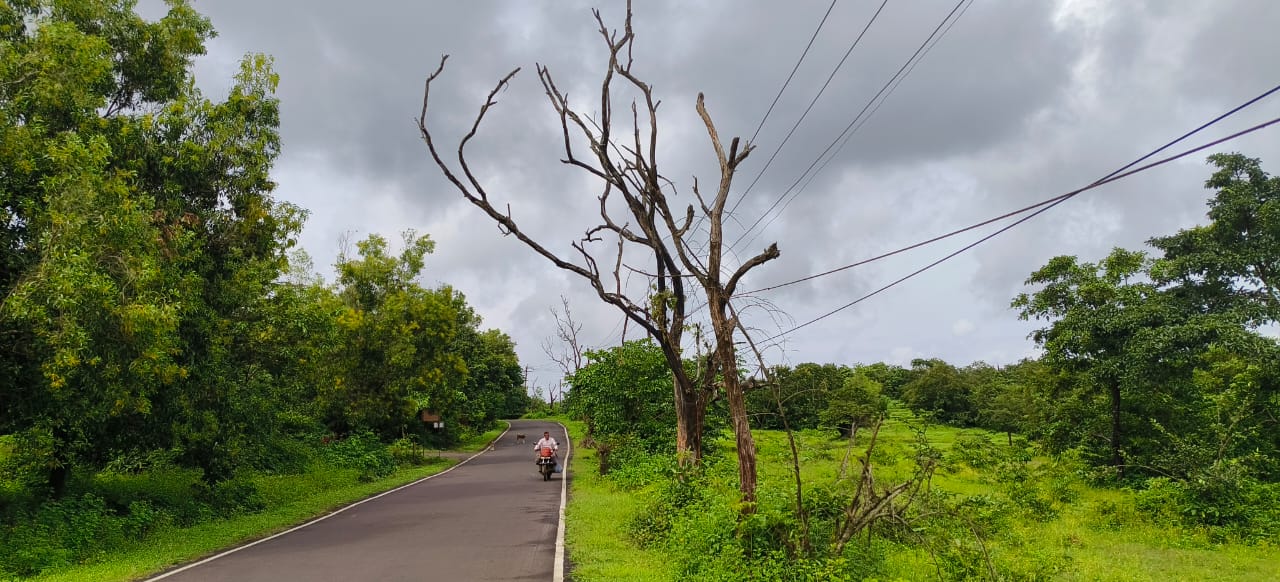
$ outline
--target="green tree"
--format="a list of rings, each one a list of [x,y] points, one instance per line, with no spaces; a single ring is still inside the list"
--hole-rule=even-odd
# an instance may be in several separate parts
[[[838,428],[844,436],[848,436],[853,424],[864,427],[869,426],[884,415],[888,408],[888,398],[882,395],[882,385],[859,372],[853,372],[846,377],[843,383],[829,394],[827,408],[821,412],[821,421],[823,425]]]
[[[1059,377],[1047,366],[1037,359],[1025,359],[1017,363],[997,370],[995,374],[983,374],[974,382],[972,398],[976,424],[988,429],[1006,432],[1008,440],[1012,444],[1014,432],[1034,436],[1044,436],[1052,417],[1055,399],[1054,395],[1060,383]]]
[[[497,419],[518,417],[526,411],[529,401],[525,393],[523,373],[515,349],[515,344],[507,334],[495,329],[480,332],[472,325],[460,327],[455,347],[465,363],[467,375],[461,391],[465,401],[465,410],[459,414],[459,421],[474,427],[487,427]]]
[[[802,363],[794,367],[778,366],[773,371],[777,394],[772,386],[757,386],[747,392],[748,409],[752,416],[752,426],[767,429],[781,429],[783,424],[778,416],[778,399],[793,429],[815,428],[820,424],[820,416],[827,407],[831,393],[841,388],[852,372],[848,367],[831,364]]]
[[[337,262],[339,293],[345,308],[337,319],[339,346],[335,359],[337,374],[320,393],[329,426],[337,432],[368,429],[387,439],[397,437],[410,426],[418,410],[448,411],[463,395],[461,390],[467,371],[464,360],[452,348],[459,329],[458,304],[465,304],[452,288],[424,289],[414,281],[423,269],[425,257],[435,246],[428,236],[418,236],[411,231],[404,234],[404,249],[399,256],[390,255],[387,240],[377,234],[357,243],[358,258],[341,254]]]
[[[916,410],[932,413],[939,421],[963,425],[971,423],[973,418],[973,409],[971,401],[972,380],[954,366],[939,359],[917,359],[912,362],[913,379],[902,387],[902,399],[910,407]]]
[[[912,371],[902,367],[882,362],[878,362],[870,364],[856,366],[857,371],[880,384],[885,395],[894,398],[901,398],[903,386],[912,379]]]
[[[1056,257],[1028,279],[1028,284],[1044,285],[1039,292],[1020,294],[1013,303],[1024,319],[1035,318],[1051,322],[1031,335],[1045,350],[1044,363],[1073,379],[1075,397],[1083,407],[1074,408],[1074,414],[1083,414],[1075,422],[1086,449],[1116,468],[1122,473],[1130,465],[1146,465],[1163,446],[1158,427],[1183,435],[1195,431],[1192,421],[1197,393],[1191,376],[1209,345],[1242,345],[1250,337],[1231,315],[1197,313],[1175,295],[1163,292],[1146,275],[1151,262],[1144,253],[1116,249],[1101,263],[1078,263],[1074,257]],[[1108,427],[1097,426],[1089,418],[1098,407],[1088,399],[1103,396]],[[1101,441],[1093,435],[1105,435]]]
[[[40,354],[39,379],[28,377],[29,384],[13,387],[18,397],[10,411],[24,430],[49,437],[52,448],[48,451],[49,483],[60,496],[71,467],[78,462],[101,462],[107,453],[140,442],[154,442],[146,420],[157,397],[188,373],[174,357],[181,351],[178,330],[181,291],[191,281],[171,281],[154,238],[147,200],[104,171],[109,150],[100,138],[87,145],[69,133],[62,148],[50,148],[64,170],[46,179],[49,227],[44,228],[36,245],[42,258],[14,289],[4,305],[9,319],[32,332],[34,352]]]
[[[570,414],[585,421],[590,435],[598,442],[607,443],[621,439],[634,439],[651,451],[669,450],[675,439],[675,427],[670,421],[674,411],[673,401],[668,397],[672,388],[671,374],[661,349],[650,339],[630,341],[612,348],[586,352],[589,363],[568,378],[571,388],[564,403]]]
[[[1197,309],[1209,312],[1235,312],[1254,326],[1280,320],[1280,177],[1269,175],[1262,170],[1260,160],[1237,154],[1215,154],[1208,159],[1218,169],[1206,183],[1206,187],[1217,190],[1208,203],[1210,224],[1182,230],[1173,235],[1153,238],[1148,242],[1164,253],[1152,270],[1153,277]]]
[[[72,463],[97,464],[122,448],[174,446],[183,462],[203,468],[209,481],[226,477],[260,428],[264,376],[243,347],[256,331],[264,302],[302,220],[300,210],[273,202],[268,171],[278,151],[278,105],[273,95],[276,78],[266,57],[248,57],[225,103],[213,103],[196,92],[189,73],[191,58],[202,53],[213,28],[183,0],[170,1],[168,15],[152,23],[137,16],[128,0],[32,0],[0,5],[0,205],[0,289],[6,298],[0,314],[0,335],[20,342],[0,341],[0,368],[10,372],[0,385],[3,431],[49,433],[49,484],[61,491]],[[67,394],[76,394],[77,402],[67,406]]]
[[[1027,279],[1027,285],[1044,285],[1041,290],[1033,294],[1021,293],[1013,302],[1022,319],[1036,318],[1053,321],[1050,326],[1034,331],[1031,337],[1046,351],[1045,360],[1055,367],[1080,373],[1080,379],[1092,389],[1105,394],[1109,402],[1110,425],[1107,438],[1111,464],[1118,468],[1123,467],[1124,432],[1122,428],[1126,391],[1134,398],[1141,393],[1129,363],[1131,354],[1126,350],[1129,340],[1152,321],[1142,312],[1157,291],[1152,283],[1137,281],[1149,264],[1145,254],[1116,248],[1101,264],[1078,263],[1074,256],[1057,256]]]

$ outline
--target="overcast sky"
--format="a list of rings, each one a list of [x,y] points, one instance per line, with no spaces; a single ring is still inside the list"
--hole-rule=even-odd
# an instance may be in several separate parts
[[[747,189],[881,2],[839,0],[799,71],[755,141],[758,148],[740,169],[733,199],[743,201],[727,226],[731,242],[764,216],[737,251],[746,257],[777,241],[783,256],[749,275],[743,287],[755,289],[858,261],[1085,185],[1280,82],[1280,4],[1271,0],[976,0],[840,152],[781,212],[765,213],[848,124],[956,4],[954,0],[891,0],[794,135],[744,198]],[[589,115],[597,111],[605,55],[590,9],[600,6],[609,25],[622,25],[622,2],[417,2],[309,0],[196,0],[219,33],[196,68],[199,85],[212,97],[221,96],[244,53],[273,54],[281,82],[283,152],[275,169],[279,197],[311,210],[301,242],[328,280],[343,232],[357,238],[416,229],[437,241],[423,283],[458,287],[486,322],[511,334],[536,386],[554,384],[560,376],[540,346],[556,332],[550,311],[567,295],[587,346],[614,346],[622,336],[621,314],[596,300],[586,283],[556,268],[498,229],[446,182],[431,160],[415,126],[425,78],[447,52],[450,63],[434,90],[428,122],[451,152],[494,82],[515,67],[524,67],[469,147],[472,164],[498,204],[547,247],[571,257],[570,244],[596,223],[598,185],[581,172],[562,166],[558,123],[534,74],[535,62],[549,66],[560,87]],[[1032,328],[1007,307],[1029,273],[1060,253],[1095,261],[1117,246],[1140,249],[1146,239],[1202,222],[1208,199],[1206,152],[1082,195],[914,279],[790,335],[768,355],[775,363],[908,361],[916,357],[940,357],[959,366],[977,360],[1005,364],[1036,353],[1027,335]],[[829,5],[829,1],[638,1],[635,16],[635,73],[653,85],[660,107],[659,167],[678,189],[677,202],[689,203],[693,176],[710,185],[719,178],[714,155],[693,108],[701,91],[722,136],[751,136]],[[748,310],[747,321],[764,338],[828,312],[950,253],[1001,226],[997,225],[872,264],[760,295],[782,313]],[[1221,146],[1258,157],[1273,174],[1280,165],[1280,127]],[[1280,97],[1273,97],[1187,143],[1198,144],[1280,115]],[[143,4],[144,14],[157,15],[155,2]]]

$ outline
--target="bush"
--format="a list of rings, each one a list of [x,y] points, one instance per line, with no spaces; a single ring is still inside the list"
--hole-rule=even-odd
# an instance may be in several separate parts
[[[401,438],[387,446],[387,452],[394,460],[398,465],[417,466],[422,466],[427,462],[422,447],[407,438]]]
[[[674,472],[672,477],[660,484],[656,491],[652,493],[645,510],[637,514],[627,526],[627,530],[633,540],[642,547],[654,545],[667,539],[675,523],[679,520],[686,509],[703,500],[706,484],[701,475],[695,471],[681,475]]]
[[[324,449],[325,460],[337,467],[357,469],[360,482],[367,482],[391,475],[398,465],[388,449],[372,432],[363,431],[331,444]]]
[[[256,486],[245,478],[220,482],[211,486],[202,482],[195,485],[196,498],[208,506],[214,516],[224,518],[244,514],[257,512],[265,509],[266,505]]]
[[[138,503],[133,506],[137,514],[117,515],[109,509],[104,499],[91,493],[42,504],[37,508],[22,512],[12,524],[5,526],[0,544],[0,573],[17,576],[33,576],[48,568],[73,564],[105,553],[120,546],[132,534],[150,529],[165,520],[164,516],[148,504]]]
[[[290,437],[275,437],[264,443],[249,460],[251,467],[265,474],[289,475],[305,473],[315,456],[314,448],[298,438]]]
[[[1138,508],[1159,521],[1174,523],[1190,526],[1207,526],[1220,529],[1226,534],[1253,541],[1273,538],[1280,534],[1280,484],[1261,483],[1238,467],[1225,463],[1217,464],[1187,480],[1176,480],[1165,477],[1151,478],[1146,483],[1146,489],[1137,493],[1136,502]]]

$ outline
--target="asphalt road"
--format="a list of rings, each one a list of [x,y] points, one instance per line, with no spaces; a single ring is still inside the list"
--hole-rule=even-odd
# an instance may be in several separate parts
[[[561,443],[560,454],[564,458],[567,436],[557,423],[518,419],[491,449],[449,472],[359,504],[288,533],[152,578],[166,582],[393,581],[547,581],[554,577],[562,482],[569,472],[553,476],[551,482],[543,482],[535,467],[533,445],[545,430]],[[526,444],[516,444],[516,433],[526,434]]]

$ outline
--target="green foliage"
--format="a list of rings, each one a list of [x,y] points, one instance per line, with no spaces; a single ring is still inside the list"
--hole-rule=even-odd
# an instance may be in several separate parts
[[[823,553],[820,546],[807,558],[800,550],[785,435],[772,431],[756,431],[761,477],[757,513],[745,519],[737,509],[736,472],[724,438],[696,474],[681,474],[693,488],[687,495],[673,476],[624,491],[609,478],[579,472],[569,504],[569,550],[575,561],[574,579],[585,582],[620,579],[673,580],[963,580],[967,579],[1036,580],[1075,578],[1107,580],[1208,579],[1227,571],[1240,580],[1269,580],[1279,563],[1267,538],[1248,538],[1231,527],[1188,525],[1179,518],[1153,521],[1135,501],[1142,493],[1087,484],[1087,464],[1075,455],[1049,456],[1020,437],[1008,446],[1006,435],[943,426],[929,428],[922,451],[916,418],[901,408],[894,408],[880,433],[874,462],[881,487],[912,473],[917,456],[943,456],[941,468],[901,520],[883,521],[851,542],[840,557]],[[830,431],[798,433],[806,502],[816,540],[830,529],[826,523],[842,512],[848,493],[833,482],[847,444]],[[1049,511],[1037,514],[1036,504],[1047,505]]]
[[[467,425],[481,427],[490,425],[499,418],[518,418],[529,408],[529,398],[525,392],[523,372],[515,350],[515,344],[508,335],[498,330],[476,331],[474,325],[464,325],[459,330],[454,349],[458,352],[465,362],[467,373],[466,380],[461,390],[463,398],[459,406],[459,421]]]
[[[212,485],[202,482],[194,486],[196,498],[202,502],[218,517],[223,518],[241,514],[258,512],[265,508],[265,503],[255,484],[243,477],[234,480],[222,481]]]
[[[880,384],[885,395],[891,398],[901,399],[902,389],[913,377],[913,371],[901,367],[880,362],[859,366],[857,370],[872,380]]]
[[[675,434],[673,402],[671,396],[673,378],[660,348],[649,339],[628,342],[612,348],[586,352],[590,363],[569,378],[571,388],[565,400],[566,410],[572,417],[583,420],[588,427],[589,435],[598,445],[610,450],[632,447],[651,452],[668,452],[674,448]]]
[[[1138,493],[1136,500],[1138,508],[1163,522],[1192,527],[1209,526],[1225,536],[1252,541],[1273,540],[1280,535],[1280,484],[1260,482],[1245,468],[1235,463],[1223,463],[1208,467],[1187,479],[1153,478],[1146,481],[1146,488]]]
[[[381,442],[399,437],[448,444],[490,428],[497,417],[521,414],[528,403],[513,343],[502,331],[478,329],[479,320],[461,295],[446,286],[431,291],[415,282],[434,243],[410,232],[398,257],[378,235],[358,243],[359,257],[340,256],[338,285],[327,287],[295,245],[307,212],[275,199],[270,170],[280,152],[278,78],[269,56],[247,55],[222,100],[209,99],[197,89],[190,68],[214,29],[186,0],[168,0],[166,15],[152,22],[136,14],[133,0],[25,0],[0,3],[0,359],[0,524],[4,533],[0,576],[97,558],[123,540],[169,524],[184,525],[260,511],[277,492],[260,489],[253,480],[305,474],[329,462],[368,481],[394,472],[397,462],[422,463],[415,446],[405,441],[388,450]],[[425,408],[446,416],[446,429],[428,434],[415,414]],[[335,433],[355,435],[321,451],[318,444]]]
[[[772,371],[777,386],[764,386],[748,391],[746,395],[748,412],[751,416],[752,426],[767,429],[780,429],[784,427],[779,412],[779,399],[790,426],[796,430],[818,427],[823,421],[822,416],[828,407],[832,394],[843,387],[847,379],[853,372],[848,367],[831,364],[801,363],[793,367],[777,366]]]
[[[1212,312],[1232,313],[1255,325],[1280,321],[1280,177],[1269,175],[1262,170],[1260,160],[1234,153],[1210,155],[1209,160],[1218,169],[1204,185],[1216,191],[1208,203],[1210,224],[1182,230],[1173,235],[1153,238],[1147,242],[1164,253],[1152,269],[1153,277],[1158,281],[1169,284],[1179,297]]]
[[[271,423],[260,421],[262,376],[246,349],[271,282],[279,275],[284,251],[300,227],[300,211],[273,201],[267,172],[278,151],[278,105],[273,95],[276,79],[265,56],[247,57],[225,102],[213,103],[196,92],[188,71],[193,57],[202,53],[213,28],[184,1],[171,2],[166,17],[151,23],[135,15],[133,2],[74,0],[0,5],[5,40],[0,55],[0,162],[8,169],[0,179],[0,273],[0,335],[19,339],[19,347],[6,340],[1,349],[0,432],[31,433],[54,440],[45,458],[47,484],[56,496],[65,491],[73,467],[98,468],[120,450],[179,446],[178,461],[201,467],[210,483],[230,476],[242,456],[269,435]]]
[[[381,443],[376,435],[368,431],[356,433],[330,444],[324,448],[323,458],[334,467],[357,469],[359,481],[366,482],[389,475],[396,470],[396,460],[386,446]]]
[[[832,390],[828,397],[828,407],[819,415],[823,426],[839,428],[843,434],[847,435],[851,425],[868,426],[884,416],[888,409],[888,399],[881,394],[881,385],[860,372],[854,372],[844,379],[843,384]]]
[[[1080,263],[1073,257],[1057,257],[1027,280],[1042,287],[1038,292],[1021,294],[1014,302],[1024,319],[1033,317],[1051,322],[1032,336],[1046,350],[1044,362],[1058,377],[1051,389],[1055,402],[1040,401],[1034,412],[1043,422],[1026,430],[1042,435],[1055,451],[1079,447],[1089,462],[1110,465],[1116,476],[1144,477],[1165,476],[1187,483],[1210,467],[1241,467],[1251,475],[1275,480],[1280,446],[1276,430],[1277,378],[1280,344],[1255,332],[1258,326],[1277,320],[1280,293],[1274,276],[1280,228],[1280,180],[1261,171],[1260,161],[1235,154],[1209,157],[1218,169],[1205,185],[1217,191],[1209,202],[1209,224],[1148,241],[1163,255],[1149,261],[1143,253],[1118,249],[1098,264]]]
[[[87,494],[41,505],[37,510],[19,516],[20,525],[4,527],[4,551],[0,551],[0,572],[21,576],[31,576],[48,567],[65,566],[98,556],[123,543],[131,536],[144,534],[150,529],[159,525],[162,519],[152,506],[144,502],[136,502],[130,506],[129,513],[119,515],[109,509],[102,498],[91,494]]]
[[[630,538],[642,548],[663,543],[668,540],[674,526],[682,516],[684,511],[702,500],[705,493],[705,481],[695,474],[684,474],[675,479],[670,468],[675,463],[669,463],[664,475],[655,473],[650,465],[648,474],[644,480],[653,482],[655,477],[662,477],[656,481],[656,488],[650,495],[646,510],[638,513],[628,523],[626,528]],[[627,466],[626,474],[618,475],[621,471],[610,474],[610,480],[633,488],[637,484],[632,476],[637,470]]]
[[[936,420],[962,426],[971,424],[975,414],[971,401],[973,382],[970,376],[963,374],[955,367],[943,361],[935,359],[928,360],[918,359],[912,362],[913,379],[902,387],[902,400],[915,410],[932,414]]]

